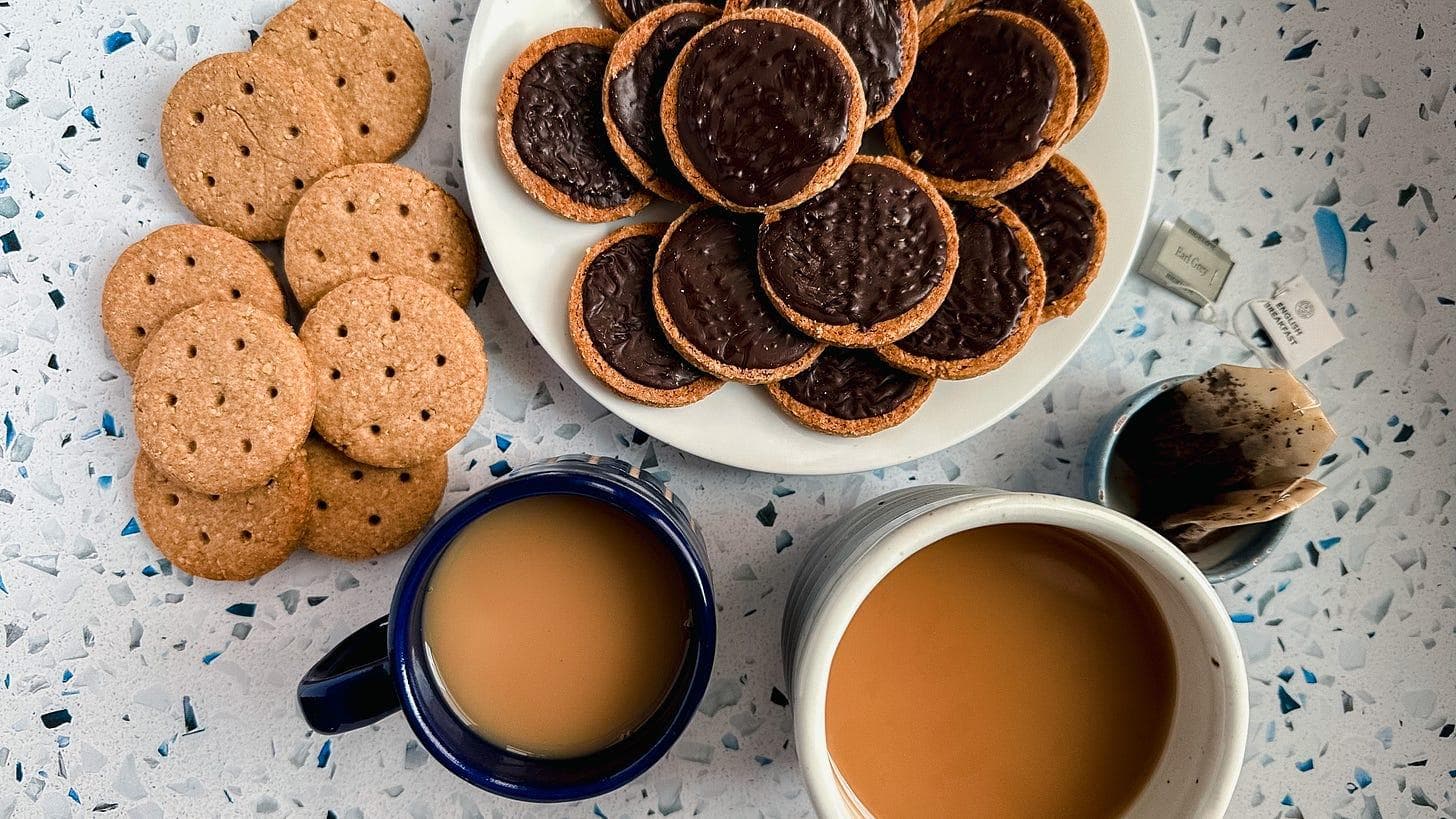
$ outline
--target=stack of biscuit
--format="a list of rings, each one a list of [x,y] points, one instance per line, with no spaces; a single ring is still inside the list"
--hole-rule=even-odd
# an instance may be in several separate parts
[[[371,558],[407,544],[428,524],[443,495],[447,477],[446,451],[469,431],[484,402],[487,368],[481,337],[465,311],[479,256],[470,225],[456,200],[417,171],[388,163],[408,147],[424,122],[432,82],[422,48],[405,21],[375,0],[299,0],[273,17],[249,52],[217,55],[187,70],[169,95],[162,116],[163,157],[177,195],[203,224],[163,226],[126,249],[106,277],[101,322],[118,362],[133,375],[138,454],[133,488],[141,525],[159,550],[179,568],[198,577],[238,580],[259,576],[280,564],[298,547],[346,559]],[[250,242],[280,239],[289,289],[305,317],[297,332],[287,323],[288,301],[268,259]]]
[[[566,28],[535,40],[508,67],[497,102],[499,148],[506,168],[531,197],[560,216],[599,223],[629,217],[658,197],[687,207],[674,221],[622,227],[588,249],[566,295],[569,330],[587,369],[622,396],[654,406],[679,406],[704,399],[726,381],[763,385],[776,405],[807,427],[838,435],[867,435],[900,424],[925,402],[938,379],[967,379],[995,370],[1019,352],[1041,322],[1076,311],[1100,267],[1107,220],[1089,182],[1058,150],[1091,118],[1107,83],[1107,44],[1096,16],[1084,0],[730,0],[725,5],[601,0],[613,28]],[[866,131],[880,123],[887,156],[863,151]]]

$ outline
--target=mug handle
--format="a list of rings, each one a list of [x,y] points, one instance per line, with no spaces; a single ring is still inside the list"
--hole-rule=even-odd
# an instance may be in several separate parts
[[[367,726],[391,714],[401,707],[389,668],[387,635],[388,619],[386,615],[361,628],[346,638],[319,660],[299,682],[297,698],[306,722],[315,730],[327,734],[336,734]]]

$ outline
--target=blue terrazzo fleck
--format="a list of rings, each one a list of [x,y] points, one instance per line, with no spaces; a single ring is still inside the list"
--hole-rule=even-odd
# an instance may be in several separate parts
[[[1327,208],[1320,208],[1315,211],[1313,219],[1327,274],[1331,280],[1338,284],[1344,284],[1346,273],[1347,245],[1345,234],[1338,217],[1333,211]]]
[[[120,31],[115,31],[106,36],[104,43],[104,50],[106,54],[111,54],[131,43],[135,40],[130,32]]]

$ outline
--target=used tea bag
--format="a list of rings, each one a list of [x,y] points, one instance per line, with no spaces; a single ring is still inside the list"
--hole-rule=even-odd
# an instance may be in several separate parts
[[[1130,468],[1140,489],[1139,518],[1176,541],[1187,551],[1199,549],[1208,534],[1235,525],[1271,520],[1300,506],[1324,488],[1308,477],[1336,435],[1311,392],[1288,370],[1221,365],[1158,396],[1130,419],[1120,439],[1118,455]]]
[[[1257,489],[1234,490],[1215,497],[1211,503],[1169,516],[1162,523],[1163,533],[1174,543],[1186,551],[1196,551],[1209,536],[1220,530],[1236,526],[1270,521],[1291,512],[1317,495],[1326,488],[1322,483],[1308,478],[1299,478],[1288,486]]]

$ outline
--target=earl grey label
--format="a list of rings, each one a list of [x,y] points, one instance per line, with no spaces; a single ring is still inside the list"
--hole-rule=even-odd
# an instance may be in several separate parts
[[[1181,219],[1164,222],[1160,227],[1139,268],[1140,274],[1200,306],[1216,301],[1233,266],[1232,258],[1221,248],[1204,237]]]

